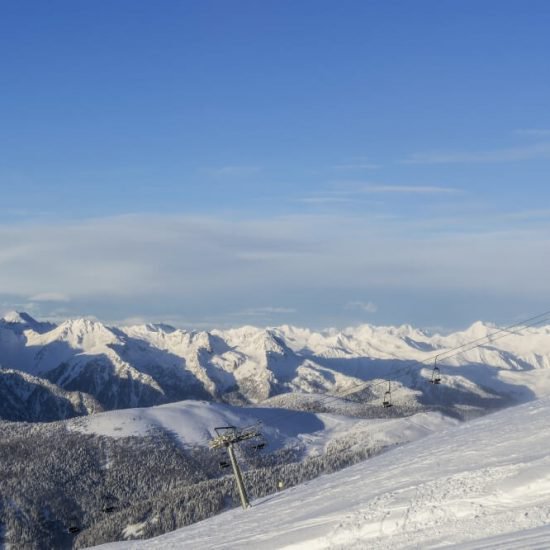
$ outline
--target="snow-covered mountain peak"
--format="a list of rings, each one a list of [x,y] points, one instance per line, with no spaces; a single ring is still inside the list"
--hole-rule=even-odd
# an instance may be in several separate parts
[[[209,353],[213,353],[214,349],[213,348],[213,337],[209,332],[201,331],[192,334],[191,343],[198,349],[204,349]]]
[[[14,310],[6,313],[1,319],[7,323],[12,323],[33,324],[37,321],[28,314],[24,312],[19,312]]]
[[[264,353],[268,351],[283,352],[281,348],[281,343],[278,337],[276,329],[267,329],[246,325],[235,329],[231,329],[223,331],[219,330],[215,330],[209,333],[225,340],[232,347],[237,347],[250,350],[254,349],[256,353]]]
[[[470,339],[479,338],[484,338],[491,332],[495,331],[495,326],[489,323],[486,323],[480,320],[478,320],[469,327],[464,331],[462,333],[465,337]]]
[[[282,338],[272,329],[268,329],[265,333],[262,343],[263,343],[263,349],[267,352],[279,354],[285,354],[288,349],[286,344]]]
[[[28,329],[38,333],[43,333],[53,329],[56,325],[52,323],[44,322],[40,322],[35,319],[29,314],[25,312],[9,311],[0,318],[0,324],[18,332],[21,332]]]
[[[83,318],[65,321],[61,324],[53,331],[51,335],[54,339],[66,342],[73,348],[85,349],[90,351],[96,348],[101,348],[113,344],[122,343],[119,337],[108,327],[97,321]]]
[[[170,334],[178,330],[174,327],[168,324],[162,323],[148,323],[144,325],[145,329],[152,332],[163,332],[169,334]]]

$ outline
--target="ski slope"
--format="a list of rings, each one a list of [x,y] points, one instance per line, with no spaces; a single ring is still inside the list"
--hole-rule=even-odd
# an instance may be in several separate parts
[[[550,548],[550,398],[544,398],[456,426],[400,447],[344,470],[256,501],[250,510],[235,509],[210,519],[150,540],[121,542],[100,546],[104,549],[263,549],[331,549],[434,548],[448,546],[463,550],[476,548]]]
[[[157,430],[168,432],[177,438],[183,446],[207,446],[214,435],[214,427],[231,425],[241,427],[261,423],[261,430],[268,442],[270,453],[286,446],[303,449],[303,456],[314,456],[326,453],[331,444],[345,440],[348,448],[357,447],[383,448],[416,440],[448,426],[456,425],[458,421],[436,412],[419,413],[411,417],[387,419],[363,419],[333,414],[296,411],[270,407],[239,407],[223,404],[189,400],[178,403],[153,407],[106,412],[67,421],[68,429],[84,433],[112,437],[143,437]]]

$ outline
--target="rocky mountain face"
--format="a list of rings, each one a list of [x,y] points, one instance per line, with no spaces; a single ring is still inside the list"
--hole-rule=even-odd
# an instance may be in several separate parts
[[[69,320],[58,325],[36,321],[29,314],[13,312],[0,319],[0,388],[0,417],[8,419],[50,420],[105,410],[148,406],[188,399],[206,399],[240,404],[257,403],[284,393],[339,393],[351,390],[366,381],[381,382],[369,398],[378,398],[385,390],[384,379],[392,379],[393,391],[400,390],[406,400],[429,404],[442,399],[427,382],[431,374],[431,359],[438,353],[442,358],[439,363],[446,382],[444,392],[453,391],[467,407],[470,401],[484,400],[484,406],[498,406],[500,400],[522,401],[536,395],[541,387],[550,382],[550,327],[531,328],[499,339],[489,336],[499,329],[478,322],[465,331],[447,335],[431,335],[407,325],[399,327],[377,327],[365,325],[340,331],[334,330],[319,332],[288,326],[266,329],[251,327],[206,332],[181,330],[164,325],[144,325],[128,327],[114,327],[86,319]],[[462,354],[445,359],[445,352],[475,340],[483,343],[478,347],[465,346]],[[418,361],[428,361],[424,367]]]
[[[11,369],[0,369],[0,418],[13,421],[49,421],[96,413],[104,410],[96,399],[87,393],[66,391],[44,379]]]

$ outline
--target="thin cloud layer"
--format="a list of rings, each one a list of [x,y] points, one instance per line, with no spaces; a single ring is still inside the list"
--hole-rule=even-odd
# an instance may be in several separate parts
[[[414,224],[384,220],[367,222],[363,218],[344,216],[302,216],[258,220],[234,221],[219,218],[131,216],[92,220],[80,223],[42,225],[0,226],[0,285],[6,294],[44,300],[71,296],[72,300],[93,300],[99,303],[122,299],[168,311],[176,305],[191,318],[198,316],[188,306],[223,312],[223,301],[243,304],[245,310],[273,314],[292,313],[300,299],[326,308],[335,307],[331,302],[331,295],[345,295],[349,290],[369,292],[396,289],[413,293],[418,289],[436,289],[452,293],[457,290],[534,295],[550,291],[547,275],[550,269],[550,231],[526,229],[444,233],[419,231]],[[270,309],[254,309],[262,296],[272,297]]]
[[[544,158],[550,158],[550,143],[544,142],[521,147],[509,148],[489,151],[473,152],[439,152],[417,153],[411,155],[401,162],[405,164],[436,164],[459,163],[493,163],[523,161]]]
[[[366,185],[359,190],[364,193],[391,193],[414,194],[452,194],[460,192],[457,188],[438,186],[425,186],[403,185]]]
[[[31,302],[66,302],[70,301],[70,297],[65,294],[60,292],[46,292],[42,293],[39,293],[29,297],[28,300]]]
[[[243,165],[227,165],[222,167],[210,168],[206,169],[206,172],[211,175],[223,177],[224,176],[246,176],[256,174],[260,172],[261,168],[257,166]]]
[[[541,138],[546,137],[550,137],[550,129],[536,128],[527,128],[523,129],[517,129],[516,134],[524,136]]]
[[[378,307],[373,302],[369,301],[365,302],[366,301],[349,301],[345,306],[345,310],[357,310],[368,313],[375,313],[378,311]]]

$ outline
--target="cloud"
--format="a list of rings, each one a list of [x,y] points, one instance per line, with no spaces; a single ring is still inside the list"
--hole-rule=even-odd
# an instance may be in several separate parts
[[[305,197],[294,199],[294,202],[298,202],[306,204],[315,204],[319,205],[326,204],[335,204],[348,203],[353,202],[354,198],[347,196],[323,195],[321,196],[315,196]]]
[[[298,202],[313,205],[323,205],[352,203],[358,201],[366,195],[399,194],[426,195],[445,195],[461,193],[459,189],[450,187],[427,185],[394,185],[371,183],[352,181],[340,181],[332,185],[339,190],[331,191],[327,191],[311,196],[294,199],[294,202]]]
[[[358,157],[349,158],[347,162],[344,162],[336,164],[331,167],[333,170],[344,171],[369,170],[373,170],[381,168],[381,164],[374,163],[366,156],[356,156]]]
[[[243,165],[228,165],[224,166],[211,168],[204,170],[211,175],[221,177],[226,176],[230,177],[243,176],[247,176],[259,173],[261,170],[261,168],[257,166]]]
[[[297,310],[294,308],[280,307],[267,306],[263,307],[250,308],[234,314],[237,316],[241,316],[264,317],[269,317],[274,314],[276,315],[296,313]]]
[[[524,210],[513,212],[507,212],[502,214],[502,218],[507,219],[514,220],[537,221],[542,220],[546,220],[550,219],[550,209],[532,209],[530,210]]]
[[[38,293],[28,298],[29,301],[34,302],[66,302],[70,301],[69,296],[60,292],[46,292],[42,293]]]
[[[375,313],[378,311],[378,307],[374,303],[370,301],[366,302],[360,301],[350,301],[345,304],[345,310],[358,310],[363,311],[369,313]]]
[[[66,223],[0,224],[0,299],[5,303],[22,303],[30,297],[70,297],[67,309],[111,319],[139,316],[170,322],[170,314],[199,322],[206,318],[227,319],[232,312],[241,311],[243,321],[252,314],[274,316],[295,313],[305,317],[305,311],[334,310],[352,293],[359,296],[383,290],[389,296],[398,292],[410,295],[475,293],[527,298],[550,294],[550,254],[550,224],[530,228],[520,221],[503,219],[482,230],[472,228],[467,220],[451,228],[445,218],[425,226],[425,221],[379,219],[361,214],[356,215],[311,215],[277,216],[240,220],[218,217],[133,215]],[[269,306],[256,307],[268,300]],[[425,307],[438,308],[434,302]]]
[[[371,163],[367,162],[359,162],[357,163],[338,164],[331,167],[335,170],[351,171],[358,170],[375,170],[381,168],[380,164]]]
[[[516,130],[516,134],[524,136],[535,137],[550,137],[550,129],[530,128],[526,129],[520,129]]]
[[[452,194],[457,193],[460,191],[456,188],[437,186],[426,186],[404,185],[367,185],[360,189],[360,192],[367,193],[392,193],[415,194]]]
[[[519,161],[550,158],[550,143],[546,142],[533,144],[529,146],[477,152],[439,152],[417,153],[411,155],[402,161],[402,163],[409,164],[436,164],[459,163],[494,163]]]

